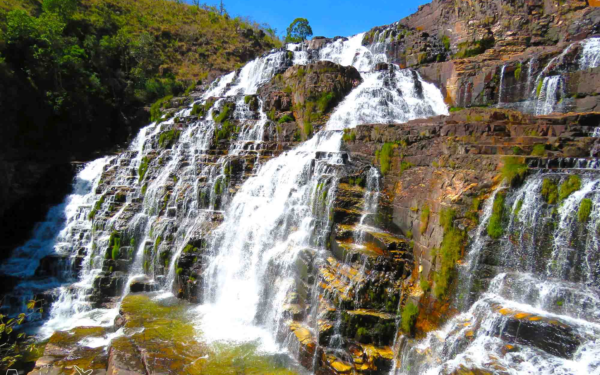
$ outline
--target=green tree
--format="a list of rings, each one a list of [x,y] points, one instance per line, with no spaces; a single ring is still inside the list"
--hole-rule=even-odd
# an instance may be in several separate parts
[[[313,35],[313,32],[308,20],[304,18],[296,18],[290,25],[287,29],[287,35],[285,39],[285,43],[299,43],[305,41],[309,37]]]

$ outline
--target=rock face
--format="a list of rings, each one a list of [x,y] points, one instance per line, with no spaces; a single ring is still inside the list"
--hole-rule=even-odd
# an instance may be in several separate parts
[[[304,66],[300,65],[291,67],[282,74],[277,76],[270,83],[260,87],[259,94],[264,103],[264,110],[269,113],[273,120],[278,120],[282,122],[289,122],[295,120],[305,139],[321,128],[328,118],[327,114],[354,88],[363,81],[359,73],[354,67],[344,67],[328,61],[321,61]]]
[[[436,0],[420,7],[418,12],[392,25],[374,28],[365,35],[363,44],[372,48],[383,48],[390,61],[405,67],[415,68],[425,78],[439,85],[443,92],[449,105],[459,107],[503,104],[510,107],[515,103],[521,111],[536,112],[536,101],[541,94],[537,86],[542,84],[545,77],[559,74],[564,85],[559,98],[564,102],[562,108],[552,108],[561,111],[575,110],[584,112],[598,109],[597,85],[588,87],[589,82],[598,82],[598,69],[581,69],[576,58],[582,47],[580,41],[600,34],[600,9],[588,6],[586,1],[575,0],[556,2],[538,0],[530,1],[480,1],[458,2],[447,0]]]

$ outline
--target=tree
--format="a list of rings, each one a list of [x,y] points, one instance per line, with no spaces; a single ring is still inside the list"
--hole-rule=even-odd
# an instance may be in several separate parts
[[[299,43],[305,41],[309,37],[313,35],[312,30],[307,19],[303,18],[296,18],[290,25],[287,29],[287,35],[285,39],[286,43]]]

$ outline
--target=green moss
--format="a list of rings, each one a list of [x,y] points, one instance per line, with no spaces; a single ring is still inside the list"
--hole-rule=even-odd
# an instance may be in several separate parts
[[[420,220],[421,218],[420,225],[420,234],[424,234],[427,229],[429,221],[430,211],[428,204],[425,204],[422,210],[421,211]]]
[[[143,181],[144,178],[149,168],[149,164],[150,160],[149,161],[148,157],[143,157],[141,161],[140,165],[138,169],[138,173],[139,177],[138,181],[140,182]]]
[[[158,144],[160,148],[168,148],[172,146],[179,138],[180,134],[180,131],[173,129],[168,131],[161,133]]]
[[[450,113],[458,112],[464,110],[464,107],[450,107],[449,110]]]
[[[293,115],[287,114],[283,116],[278,120],[278,123],[281,124],[295,121]]]
[[[558,188],[555,182],[548,178],[543,179],[541,194],[545,201],[550,204],[554,204],[557,203],[558,199]]]
[[[217,142],[220,140],[230,139],[232,135],[235,130],[235,126],[228,120],[225,120],[219,129],[215,134],[215,139]]]
[[[227,120],[232,116],[234,109],[233,105],[230,103],[225,103],[221,109],[220,112],[213,111],[213,119],[216,123],[220,124]]]
[[[381,172],[384,175],[388,173],[391,168],[391,158],[393,154],[394,148],[397,146],[393,143],[385,143],[380,150],[377,151],[376,156],[379,161]]]
[[[110,236],[109,239],[109,245],[112,249],[111,253],[111,257],[114,261],[118,259],[120,255],[121,239],[119,232],[115,231],[113,231]]]
[[[522,63],[519,63],[516,70],[514,72],[514,76],[517,81],[519,81],[521,76],[522,70]]]
[[[536,97],[539,97],[540,96],[543,85],[543,79],[540,78],[540,79],[537,86],[536,91]]]
[[[450,41],[449,37],[445,35],[443,35],[442,38],[442,43],[446,51],[450,51],[451,44]]]
[[[497,193],[493,203],[492,214],[488,223],[487,232],[489,236],[495,239],[500,238],[504,234],[504,230],[502,224],[505,208],[504,210],[504,206],[506,195],[505,191],[501,191]]]
[[[431,285],[427,279],[422,276],[419,284],[421,289],[426,293],[430,291]]]
[[[409,162],[405,161],[402,161],[400,167],[400,173],[399,171],[400,176],[402,175],[404,171],[409,169],[413,167],[413,164]]]
[[[311,137],[313,133],[313,127],[311,123],[305,120],[303,128],[304,132],[304,135],[307,139]]]
[[[546,148],[544,144],[537,144],[535,145],[534,146],[531,155],[541,157],[546,155]]]
[[[419,311],[419,309],[413,302],[408,302],[402,310],[401,319],[401,324],[402,330],[406,333],[410,334],[412,331],[415,325]]]
[[[161,109],[163,109],[168,102],[173,98],[173,95],[168,95],[158,100],[153,104],[152,105],[150,109],[150,113],[151,121],[154,122],[158,121],[161,119],[162,115]]]
[[[454,220],[456,216],[456,212],[450,208],[444,208],[440,213],[440,224],[444,229],[444,233],[442,243],[439,249],[432,250],[432,257],[436,257],[440,263],[439,271],[434,274],[434,287],[433,291],[436,298],[440,299],[446,296],[453,278],[456,272],[456,263],[460,258],[464,244],[465,236],[463,232],[454,227]]]
[[[514,211],[514,216],[517,218],[522,208],[524,202],[523,199],[522,199],[517,202],[517,205]]]
[[[577,175],[570,175],[568,179],[560,185],[559,192],[559,201],[562,201],[566,199],[573,193],[581,189],[581,178]]]
[[[504,160],[504,165],[501,171],[502,177],[512,185],[515,185],[521,182],[527,173],[528,171],[528,166],[525,164],[523,159],[515,157],[505,157]]]
[[[334,101],[336,97],[335,93],[331,92],[325,92],[327,93],[322,93],[320,97],[317,99],[316,104],[318,109],[321,114],[323,114],[329,109],[331,105]]]
[[[588,221],[591,213],[592,207],[592,203],[591,199],[586,198],[581,201],[580,206],[578,212],[578,220],[580,223],[584,223]]]
[[[348,142],[354,142],[356,139],[356,134],[354,130],[349,129],[345,129],[344,132],[343,137],[343,141]]]
[[[103,204],[104,204],[105,200],[106,194],[105,194],[100,197],[100,198],[95,204],[93,209],[92,209],[88,215],[88,219],[91,220],[93,220]]]

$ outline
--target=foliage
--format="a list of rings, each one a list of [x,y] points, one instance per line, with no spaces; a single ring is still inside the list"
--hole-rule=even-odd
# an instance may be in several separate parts
[[[581,178],[577,175],[570,175],[568,179],[560,185],[559,192],[559,201],[562,201],[566,199],[573,193],[581,189]]]
[[[411,333],[414,327],[419,312],[419,308],[413,302],[408,302],[402,310],[401,319],[401,324],[402,330],[406,333]]]
[[[591,199],[586,198],[581,201],[580,206],[578,212],[578,220],[580,223],[584,223],[588,221],[591,213],[592,207],[592,203]]]
[[[504,231],[502,224],[505,208],[504,210],[504,206],[506,195],[505,191],[501,191],[496,194],[493,204],[492,214],[489,220],[487,231],[488,235],[493,238],[498,239],[503,235]]]
[[[90,153],[89,145],[103,142],[110,148],[120,136],[127,134],[130,121],[143,124],[147,119],[141,108],[166,96],[177,95],[206,77],[210,72],[234,70],[248,59],[281,45],[270,28],[249,21],[218,14],[213,8],[193,6],[174,0],[63,0],[25,1],[3,0],[0,6],[0,52],[3,62],[0,66],[0,96],[9,99],[0,110],[0,116],[11,125],[9,133],[2,134],[5,140],[19,140],[13,147],[54,147],[61,150],[76,147]],[[156,121],[159,117],[158,104],[151,112]]]
[[[506,157],[504,160],[504,165],[501,171],[503,177],[509,184],[514,185],[520,183],[527,173],[528,171],[528,166],[525,164],[523,159],[515,157]]]
[[[28,317],[33,315],[42,313],[44,311],[40,306],[42,301],[30,300],[27,304],[28,313],[21,313],[17,316],[13,318],[0,314],[0,368],[9,368],[31,356],[38,349],[32,337],[28,337],[25,332],[18,332],[21,327]]]
[[[285,40],[286,43],[299,43],[305,41],[309,37],[313,35],[313,32],[308,20],[304,18],[296,18],[290,25],[287,29],[287,34]]]
[[[545,201],[550,204],[555,204],[558,200],[558,188],[555,182],[548,178],[543,179],[541,194]]]
[[[172,95],[168,95],[158,100],[152,105],[150,109],[150,113],[151,121],[153,122],[160,121],[162,117],[162,114],[161,109],[165,107],[165,106],[173,97]]]
[[[380,166],[382,175],[386,175],[391,168],[391,158],[393,154],[394,148],[397,146],[393,143],[385,143],[380,150],[376,151],[376,158],[378,159]]]
[[[546,155],[546,149],[544,144],[537,144],[535,145],[534,146],[531,155],[541,157]]]

